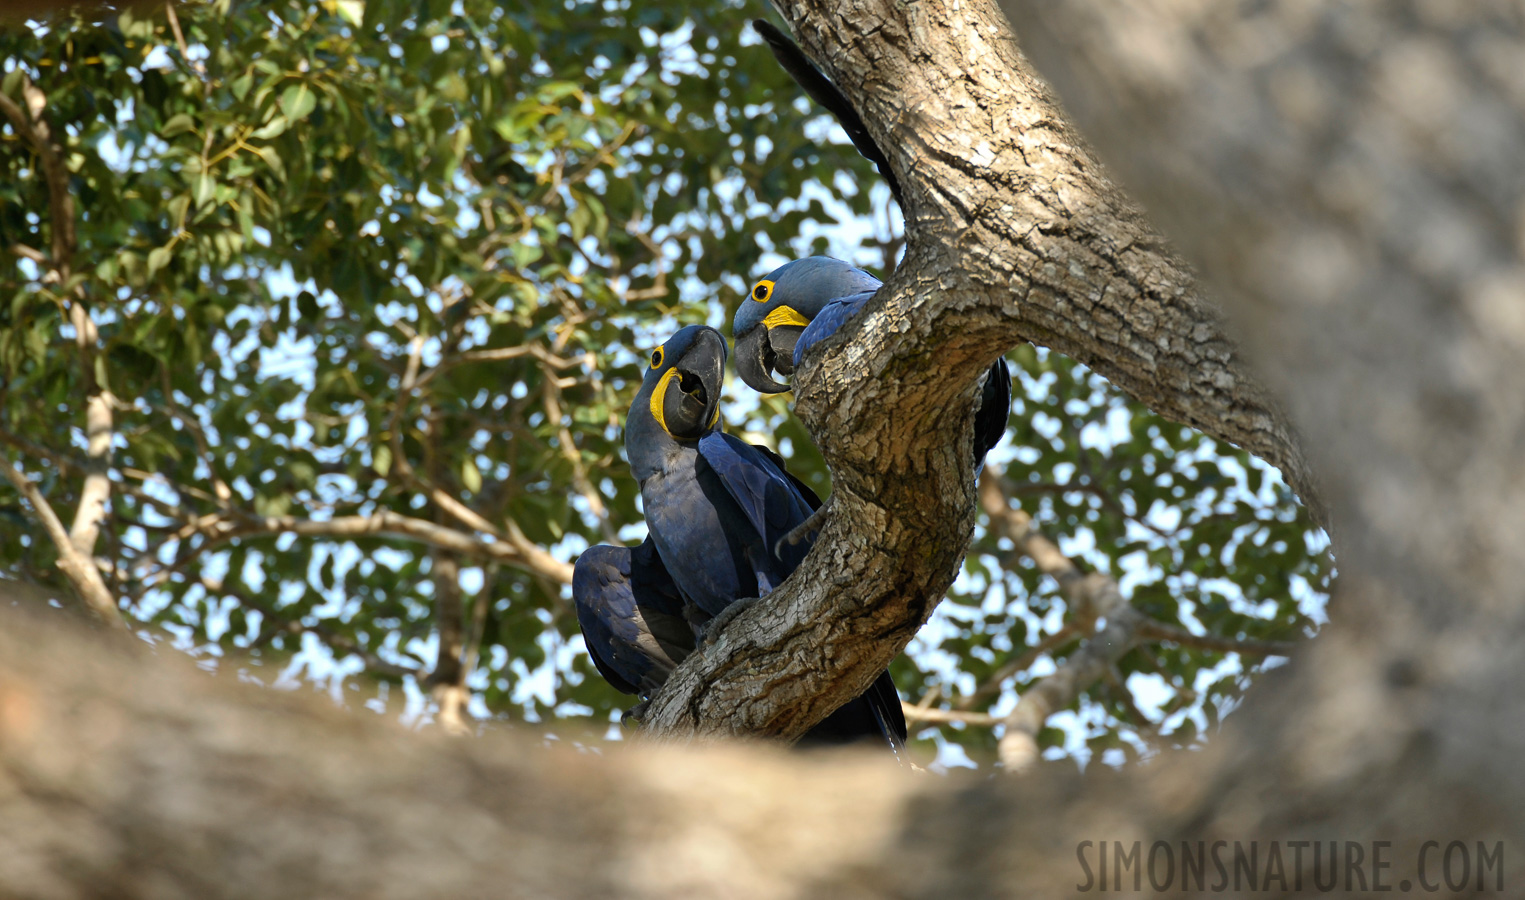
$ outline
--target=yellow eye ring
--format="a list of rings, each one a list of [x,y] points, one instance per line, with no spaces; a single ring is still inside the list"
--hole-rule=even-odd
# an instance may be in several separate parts
[[[752,290],[751,294],[752,298],[758,302],[767,302],[771,295],[774,286],[774,282],[770,280],[762,280],[757,283]]]
[[[661,348],[657,348],[652,353],[650,365],[652,369],[657,369],[661,367],[663,359],[663,353]]]

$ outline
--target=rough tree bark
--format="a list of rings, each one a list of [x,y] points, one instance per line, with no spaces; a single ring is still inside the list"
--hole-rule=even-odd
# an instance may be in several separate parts
[[[767,749],[645,747],[594,759],[497,738],[448,746],[282,695],[215,682],[8,622],[0,639],[0,890],[22,896],[467,895],[817,897],[1055,896],[1085,882],[1074,855],[1079,840],[1393,840],[1392,859],[1412,861],[1420,840],[1525,840],[1522,619],[1525,411],[1519,295],[1525,144],[1525,32],[1519,3],[1338,2],[1325,4],[1160,1],[1140,4],[1013,2],[1023,34],[1113,160],[1212,281],[1299,418],[1337,520],[1341,573],[1330,625],[1291,664],[1262,681],[1205,752],[1166,756],[1127,774],[972,781],[891,775],[870,765],[786,759]],[[912,253],[879,311],[805,373],[800,405],[843,485],[822,549],[776,601],[750,609],[665,699],[671,723],[697,731],[799,731],[819,698],[816,672],[867,679],[923,617],[966,535],[974,498],[962,451],[920,436],[964,425],[975,373],[1018,336],[1062,341],[1062,323],[1090,320],[1122,360],[1126,329],[1085,277],[1088,248],[1073,237],[1142,222],[1128,207],[1111,208],[1102,175],[1047,103],[980,106],[988,98],[1043,95],[987,1],[869,3],[789,7],[797,31],[908,168]],[[1259,437],[1300,486],[1301,457],[1269,401],[1254,416],[1225,398],[1209,431]],[[1157,383],[1187,411],[1248,378],[1216,337],[1220,377],[1171,381],[1182,356],[1165,354]],[[1061,254],[1048,259],[992,229],[1005,208],[1063,210],[1017,234]],[[1149,326],[1184,354],[1202,323],[1164,303]],[[1075,181],[1022,180],[1021,159],[1086,159]],[[958,205],[952,189],[986,170],[1009,173]],[[1306,858],[1300,881],[1288,865],[1283,894],[1315,893]],[[750,678],[770,699],[724,710]],[[983,147],[957,125],[982,114],[991,130]],[[1172,259],[1145,237],[1114,252]],[[910,439],[882,455],[873,442],[900,427]],[[1125,385],[1125,368],[1098,355],[1092,365]],[[1146,282],[1184,304],[1170,273]],[[904,86],[879,80],[880,65],[906,75]],[[930,522],[934,540],[912,541],[905,533]]]

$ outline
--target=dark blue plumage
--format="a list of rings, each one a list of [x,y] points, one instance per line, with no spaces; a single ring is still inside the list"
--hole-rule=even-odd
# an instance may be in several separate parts
[[[726,352],[724,338],[712,328],[690,325],[655,351],[626,421],[626,449],[631,468],[640,485],[654,556],[682,601],[681,617],[698,630],[739,600],[763,596],[778,587],[807,555],[809,542],[773,553],[774,544],[818,508],[821,501],[786,470],[778,456],[719,431],[718,404]],[[590,646],[610,656],[662,645],[654,631],[655,623],[671,624],[671,606],[646,596],[659,588],[637,583],[634,550],[624,575],[595,583],[594,574],[616,569],[622,561],[614,548],[594,547],[583,555],[593,555],[578,606],[595,610],[592,623],[582,626]],[[904,742],[906,731],[896,692],[886,671],[866,694],[844,706],[805,737],[820,742],[881,736],[894,747]],[[636,664],[622,658],[619,665],[594,657],[600,671],[636,686],[672,667],[659,658]],[[603,621],[632,605],[621,592],[626,583],[643,618],[642,623]],[[662,584],[648,569],[645,584]],[[580,592],[574,575],[574,596]],[[653,618],[654,609],[667,618]]]
[[[839,298],[827,303],[800,335],[795,345],[792,360],[793,366],[797,368],[801,363],[806,350],[833,334],[843,325],[863,309],[876,292],[866,291]]]
[[[838,330],[865,307],[882,283],[866,271],[828,257],[808,257],[782,265],[757,283],[736,312],[732,323],[737,355],[736,371],[748,385],[765,394],[790,390],[788,385],[774,380],[771,374],[791,375],[809,349]],[[992,363],[984,383],[975,422],[974,457],[977,467],[1005,433],[1010,406],[1010,374],[1003,359]]]
[[[598,545],[579,555],[573,572],[573,595],[580,628],[590,655],[597,669],[611,685],[622,692],[649,697],[662,685],[675,666],[695,648],[695,636],[683,613],[683,600],[649,538],[635,548]]]
[[[715,616],[736,599],[762,596],[778,587],[803,558],[809,546],[786,547],[782,557],[773,555],[772,545],[820,504],[812,495],[808,501],[780,465],[756,447],[717,430],[704,435],[693,448],[677,457],[678,466],[641,480],[649,529],[662,555],[671,565],[684,596],[709,616]]]
[[[691,325],[666,342],[658,366],[650,367],[626,421],[626,454],[640,486],[651,540],[686,601],[698,609],[690,617],[701,621],[717,615],[737,599],[761,596],[777,587],[805,556],[808,546],[789,548],[782,558],[774,556],[766,539],[776,539],[810,515],[815,497],[806,498],[775,457],[719,430],[719,418],[701,418],[685,429],[675,429],[669,416],[659,419],[652,410],[670,404],[671,384],[686,384],[707,402],[718,395],[725,354],[724,338],[714,329]]]

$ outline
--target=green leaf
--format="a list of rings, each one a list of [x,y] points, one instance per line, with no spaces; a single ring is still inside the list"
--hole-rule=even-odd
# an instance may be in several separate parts
[[[154,22],[150,19],[143,19],[133,16],[130,9],[124,7],[118,15],[116,24],[122,35],[128,38],[138,40],[151,40],[154,32]]]
[[[526,268],[542,258],[543,250],[538,246],[522,241],[510,248],[515,267],[521,269]]]
[[[179,194],[172,198],[167,205],[170,227],[177,229],[182,227],[192,198],[189,194]]]
[[[173,116],[165,122],[160,131],[160,136],[167,139],[192,130],[196,121],[189,114],[181,113]]]
[[[386,477],[390,470],[392,462],[392,452],[388,445],[382,444],[375,447],[372,454],[372,468],[379,476]]]
[[[250,136],[255,139],[266,140],[276,137],[285,132],[288,126],[288,119],[281,115],[276,115],[267,124],[256,130]]]
[[[167,246],[153,249],[148,255],[147,262],[147,277],[151,278],[168,264],[172,255],[172,250]]]
[[[273,146],[268,146],[255,147],[255,151],[273,172],[279,181],[286,181],[286,173],[284,165],[280,156]]]
[[[215,192],[215,181],[208,175],[203,173],[197,177],[194,186],[194,200],[199,209],[212,200]]]
[[[249,70],[234,79],[231,85],[231,89],[234,95],[235,99],[241,101],[245,98],[253,83],[253,71]]]
[[[336,0],[335,5],[340,16],[351,25],[358,27],[362,25],[365,7],[363,0]]]
[[[286,119],[292,121],[298,121],[306,118],[316,107],[317,100],[316,95],[304,81],[285,88],[280,99],[280,107]]]

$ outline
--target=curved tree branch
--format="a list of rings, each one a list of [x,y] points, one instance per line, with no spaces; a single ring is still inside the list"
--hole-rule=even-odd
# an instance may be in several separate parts
[[[1219,311],[1199,293],[1195,276],[1113,183],[1019,51],[1001,13],[990,3],[903,6],[881,0],[859,0],[846,6],[811,0],[785,5],[802,45],[856,104],[905,184],[910,268],[887,305],[893,308],[930,300],[946,311],[943,334],[965,324],[986,353],[1027,339],[1077,358],[1159,413],[1246,449],[1278,467],[1321,524],[1327,524],[1322,502],[1294,429],[1225,333]]]
[[[531,542],[511,521],[505,539],[476,536],[426,520],[385,510],[369,515],[343,516],[322,520],[285,516],[240,515],[237,520],[221,520],[211,532],[213,539],[218,541],[255,536],[276,536],[288,533],[300,536],[348,537],[395,535],[417,540],[432,547],[474,558],[508,563],[562,584],[570,584],[572,567]]]
[[[77,595],[107,625],[125,632],[127,628],[116,602],[93,560],[77,549],[56,513],[43,495],[24,473],[16,468],[5,453],[0,452],[0,469],[15,488],[30,504],[38,521],[43,525],[58,554],[58,567],[68,578]]]

